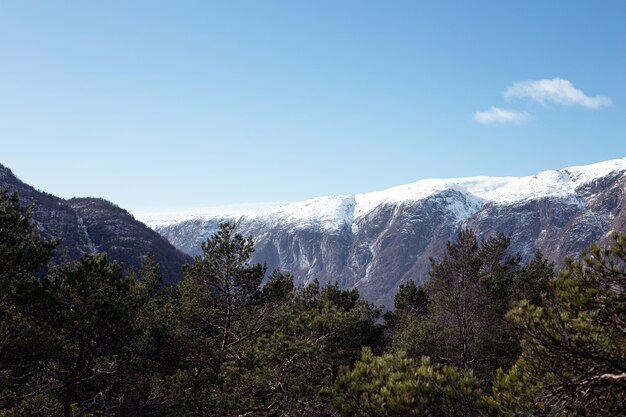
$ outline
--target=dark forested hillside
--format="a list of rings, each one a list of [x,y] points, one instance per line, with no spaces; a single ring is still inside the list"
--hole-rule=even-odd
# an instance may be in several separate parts
[[[167,280],[175,282],[182,278],[182,264],[191,258],[176,249],[165,239],[137,220],[125,210],[105,200],[93,198],[77,198],[65,200],[38,190],[21,181],[7,168],[0,164],[0,187],[4,186],[19,193],[22,204],[36,204],[33,218],[45,237],[58,239],[59,244],[55,251],[56,256],[68,255],[72,259],[76,259],[85,254],[93,254],[106,251],[111,260],[115,260],[129,267],[137,267],[149,252],[161,266]]]

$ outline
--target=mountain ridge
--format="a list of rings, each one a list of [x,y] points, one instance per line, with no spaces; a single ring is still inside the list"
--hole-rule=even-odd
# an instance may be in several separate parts
[[[54,252],[57,259],[67,256],[71,259],[76,259],[85,254],[91,254],[99,252],[106,252],[111,260],[117,261],[128,267],[137,268],[148,253],[152,254],[156,262],[160,265],[164,278],[168,282],[179,282],[182,278],[182,263],[192,261],[189,256],[179,251],[164,238],[136,219],[126,210],[104,199],[91,197],[73,198],[66,200],[36,189],[20,180],[9,168],[0,163],[0,186],[6,186],[10,192],[17,192],[23,205],[35,203],[33,218],[43,235],[49,238],[59,239],[59,245]]]
[[[256,250],[251,261],[267,261],[271,268],[278,267],[295,275],[297,284],[305,284],[316,278],[326,282],[335,281],[345,288],[358,288],[368,300],[392,306],[393,294],[400,284],[409,280],[426,281],[430,265],[429,258],[440,256],[448,240],[453,239],[459,227],[472,227],[481,238],[499,231],[511,235],[511,250],[528,260],[539,250],[558,263],[567,255],[575,255],[592,241],[605,239],[612,230],[623,230],[626,225],[626,206],[624,199],[626,184],[626,157],[589,165],[541,172],[533,176],[519,177],[481,177],[423,180],[371,193],[319,197],[235,216],[224,213],[181,219],[146,221],[149,225],[168,239],[176,247],[192,256],[199,253],[201,243],[212,234],[222,221],[236,221],[240,232],[254,237]]]
[[[316,218],[320,220],[333,220],[337,217],[356,219],[366,214],[378,205],[386,203],[396,203],[409,200],[418,200],[429,197],[438,192],[452,189],[469,194],[478,202],[498,204],[508,204],[521,202],[538,196],[571,198],[576,196],[575,189],[613,172],[626,172],[626,157],[580,166],[574,166],[556,170],[546,170],[531,176],[516,177],[512,176],[499,177],[481,176],[440,179],[424,179],[374,192],[316,197],[295,202],[279,204],[236,214],[220,213],[217,206],[210,215],[200,213],[163,219],[152,219],[149,213],[137,216],[148,225],[156,228],[183,221],[218,218],[227,219],[235,219],[247,216],[264,216],[285,212],[303,218]],[[355,208],[351,214],[336,209],[337,204]]]

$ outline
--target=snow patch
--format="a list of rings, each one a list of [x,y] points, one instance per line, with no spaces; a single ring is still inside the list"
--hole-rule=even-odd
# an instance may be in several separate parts
[[[85,225],[82,217],[78,216],[77,222],[79,228],[82,232],[84,236],[87,245],[87,249],[88,249],[90,254],[94,254],[98,252],[98,248],[97,247],[91,238]]]
[[[333,196],[329,197],[322,197],[265,209],[249,214],[244,215],[238,220],[242,222],[257,221],[259,220],[280,223],[288,223],[300,228],[318,228],[322,230],[335,229],[340,229],[346,225],[351,226],[353,222],[353,215],[355,203],[353,196]]]
[[[584,166],[579,166],[566,168],[562,171],[568,172],[574,184],[578,187],[585,184],[607,176],[613,173],[626,172],[626,158],[620,158],[622,159],[617,159]]]
[[[337,230],[347,226],[356,233],[355,222],[380,206],[419,201],[438,195],[446,199],[447,208],[458,221],[463,221],[479,211],[484,204],[509,205],[542,198],[570,199],[579,202],[576,189],[582,185],[613,173],[626,171],[626,158],[622,158],[590,165],[541,172],[534,176],[520,177],[490,177],[482,176],[463,178],[441,179],[427,179],[390,188],[382,191],[349,195],[320,197],[293,203],[275,203],[226,206],[180,213],[144,213],[136,216],[154,229],[191,220],[231,220],[247,223],[264,222],[284,224],[294,228],[316,228],[322,230]]]
[[[257,212],[269,207],[279,207],[288,203],[284,202],[268,202],[266,203],[234,204],[192,209],[180,211],[143,212],[136,212],[134,215],[135,218],[152,228],[156,228],[170,225],[192,220],[214,220],[212,219],[234,220],[246,214]]]

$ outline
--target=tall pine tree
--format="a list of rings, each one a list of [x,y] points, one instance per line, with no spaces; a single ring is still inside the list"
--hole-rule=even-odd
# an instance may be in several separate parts
[[[453,365],[463,370],[472,369],[484,384],[488,384],[493,377],[497,368],[510,366],[517,357],[516,340],[514,330],[504,318],[509,307],[510,288],[520,268],[520,258],[507,256],[510,239],[500,233],[485,239],[479,244],[473,231],[468,229],[463,229],[458,232],[457,241],[448,243],[446,254],[440,262],[432,260],[431,278],[426,287],[429,298],[429,312],[426,334],[426,342],[434,361]]]
[[[30,407],[26,402],[32,402],[40,388],[36,382],[39,370],[38,361],[34,347],[38,345],[41,339],[33,322],[32,307],[38,304],[42,286],[36,276],[42,274],[52,256],[52,251],[57,242],[44,239],[32,219],[34,206],[22,206],[17,193],[10,194],[6,188],[0,188],[0,408],[17,410],[16,413],[25,415],[29,413],[26,409]],[[34,404],[34,412],[40,409]]]

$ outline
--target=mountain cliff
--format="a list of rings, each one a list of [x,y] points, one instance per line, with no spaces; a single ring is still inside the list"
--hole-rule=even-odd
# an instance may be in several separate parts
[[[512,236],[511,251],[518,252],[528,261],[538,249],[557,264],[567,255],[575,255],[594,241],[604,241],[613,230],[626,231],[626,158],[591,165],[544,172],[528,177],[482,177],[424,180],[378,192],[319,198],[268,208],[242,215],[215,214],[179,219],[146,219],[147,223],[181,250],[191,255],[199,253],[201,243],[215,231],[221,221],[237,221],[239,232],[254,236],[256,251],[252,261],[267,261],[269,268],[279,267],[294,274],[298,283],[306,283],[318,278],[321,282],[337,281],[343,288],[357,288],[369,300],[391,307],[394,294],[401,283],[411,280],[421,282],[428,278],[429,257],[439,257],[460,226],[471,227],[482,237],[499,231]]]
[[[182,263],[192,260],[189,256],[179,251],[165,239],[139,221],[126,211],[103,199],[91,198],[76,198],[65,200],[38,190],[18,179],[8,168],[0,164],[0,186],[6,186],[11,191],[17,191],[23,204],[35,203],[36,207],[33,218],[45,237],[59,239],[59,245],[55,251],[58,257],[66,255],[71,259],[75,259],[86,253],[106,252],[111,260],[115,260],[129,267],[139,267],[141,260],[150,252],[161,268],[165,279],[170,282],[176,282],[182,279]]]

